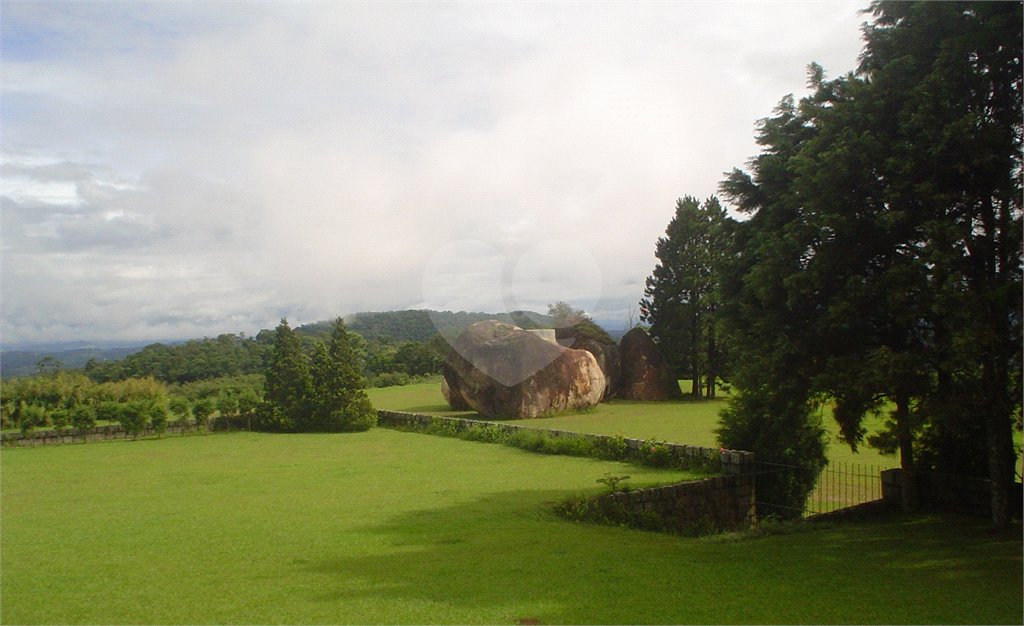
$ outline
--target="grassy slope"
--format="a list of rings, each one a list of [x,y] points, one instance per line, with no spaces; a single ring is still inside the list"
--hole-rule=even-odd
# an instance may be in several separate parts
[[[974,521],[908,520],[830,528],[739,543],[681,538],[616,528],[566,523],[551,517],[546,503],[582,490],[598,489],[594,481],[606,471],[631,473],[634,486],[679,476],[577,458],[539,456],[498,446],[378,429],[366,433],[343,435],[274,435],[247,433],[11,450],[0,452],[3,530],[0,540],[3,623],[515,623],[524,618],[546,623],[1010,623],[1020,621],[1022,577],[1020,527],[1007,536],[992,536]]]

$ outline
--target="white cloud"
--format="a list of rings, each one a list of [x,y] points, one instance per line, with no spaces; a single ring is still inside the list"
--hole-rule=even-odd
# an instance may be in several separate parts
[[[757,153],[753,126],[787,93],[804,91],[806,64],[819,61],[833,76],[853,69],[859,49],[860,5],[840,2],[588,4],[550,3],[398,4],[311,3],[33,3],[5,5],[3,28],[3,341],[172,337],[259,330],[286,314],[296,323],[361,311],[424,305],[424,276],[432,259],[448,245],[467,239],[480,241],[501,257],[502,301],[537,302],[554,299],[534,247],[547,240],[563,240],[594,266],[577,268],[583,282],[601,276],[595,316],[626,318],[655,262],[653,249],[680,195],[713,195],[724,173]],[[471,302],[480,293],[448,294]]]

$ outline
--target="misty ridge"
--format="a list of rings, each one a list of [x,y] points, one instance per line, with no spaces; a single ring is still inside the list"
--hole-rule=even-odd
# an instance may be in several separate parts
[[[450,341],[473,323],[491,319],[513,324],[525,329],[554,327],[556,320],[552,316],[531,311],[517,311],[502,313],[436,311],[419,309],[413,310],[378,312],[362,312],[344,316],[347,328],[367,341],[383,340],[397,342],[427,342],[440,334]],[[49,356],[59,363],[62,369],[82,369],[92,360],[99,363],[121,359],[140,352],[146,347],[160,345],[170,347],[216,341],[216,337],[186,340],[117,341],[101,342],[72,341],[47,344],[30,343],[4,348],[0,353],[0,378],[37,374],[39,361]],[[297,326],[295,333],[313,338],[329,334],[332,322],[327,319]],[[614,338],[618,340],[627,330],[615,328],[616,322],[598,322]],[[269,344],[271,329],[264,329],[250,339],[258,343]],[[219,335],[240,342],[246,338],[245,333]]]

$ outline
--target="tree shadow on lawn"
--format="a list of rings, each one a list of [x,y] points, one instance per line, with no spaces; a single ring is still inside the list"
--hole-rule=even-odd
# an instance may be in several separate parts
[[[345,621],[381,622],[628,623],[1001,623],[1019,618],[1021,603],[1021,536],[992,536],[979,521],[928,518],[820,524],[801,532],[746,541],[691,539],[627,529],[569,522],[553,517],[550,505],[570,494],[564,491],[506,491],[475,501],[395,516],[385,524],[360,529],[386,546],[373,556],[330,555],[301,569],[327,579],[313,600],[347,606],[378,607]]]

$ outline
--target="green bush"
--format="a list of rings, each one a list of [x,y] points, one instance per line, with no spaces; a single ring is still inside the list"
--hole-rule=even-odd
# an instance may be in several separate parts
[[[66,428],[70,422],[70,414],[68,410],[64,408],[56,408],[49,412],[49,421],[52,426],[59,429]]]
[[[72,425],[82,431],[88,430],[95,426],[96,420],[96,411],[91,405],[83,404],[78,404],[73,407],[70,414],[70,421]]]
[[[118,419],[127,434],[136,437],[143,432],[149,419],[151,406],[143,401],[135,401],[119,404]]]
[[[715,534],[720,531],[708,515],[695,522],[687,524],[679,520],[664,516],[652,510],[632,510],[617,500],[604,496],[595,498],[576,496],[565,499],[554,507],[555,516],[573,521],[626,527],[653,532],[669,533],[689,537],[707,536]]]
[[[148,419],[158,437],[166,432],[168,423],[168,414],[167,410],[162,404],[154,403],[148,408]]]
[[[45,425],[47,416],[46,410],[44,406],[37,404],[30,404],[23,401],[19,404],[18,412],[16,416],[16,423],[24,435],[36,427]]]
[[[760,388],[753,391],[743,391],[732,395],[727,406],[721,413],[721,425],[716,431],[720,444],[726,448],[753,452],[760,467],[774,471],[758,471],[755,488],[758,496],[758,515],[771,513],[784,518],[800,517],[808,496],[813,490],[821,471],[827,465],[825,435],[820,413],[814,403],[798,390]]]
[[[108,400],[99,403],[96,407],[95,412],[97,420],[104,421],[110,423],[119,421],[119,406],[117,402]]]
[[[192,406],[192,411],[196,421],[196,428],[205,431],[208,426],[208,420],[215,410],[215,405],[214,401],[210,396],[199,400]]]
[[[611,437],[598,439],[595,443],[595,457],[610,460],[621,461],[626,459],[629,454],[629,449],[624,436],[621,432]]]
[[[659,468],[671,467],[679,464],[680,461],[667,445],[666,442],[661,441],[651,438],[641,444],[636,453],[637,462],[643,465]]]
[[[173,415],[179,420],[189,417],[191,412],[188,399],[184,396],[176,395],[168,399],[168,408]]]
[[[367,379],[368,386],[380,388],[395,386],[403,386],[408,385],[412,382],[412,378],[404,372],[386,372]]]

